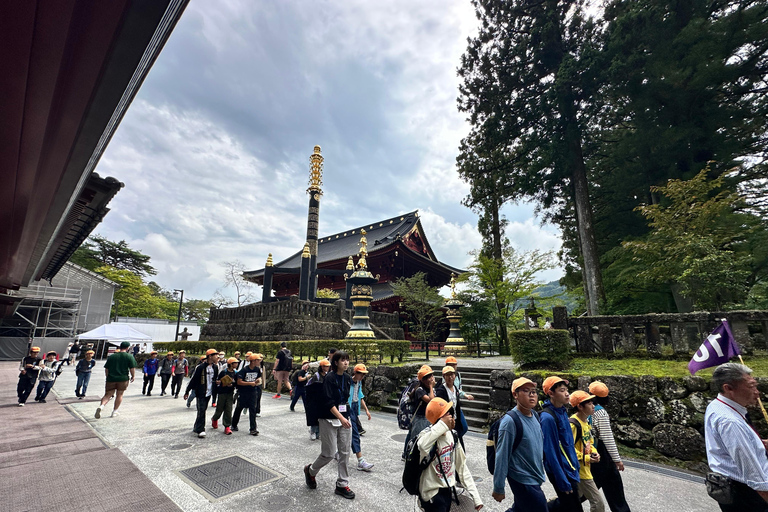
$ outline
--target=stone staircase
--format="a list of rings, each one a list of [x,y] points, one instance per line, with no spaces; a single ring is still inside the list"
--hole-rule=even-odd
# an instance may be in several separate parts
[[[478,432],[487,427],[488,419],[488,411],[490,392],[490,375],[493,369],[479,368],[473,368],[464,366],[460,368],[459,372],[461,376],[463,390],[474,397],[474,400],[463,400],[461,406],[470,430]],[[402,388],[398,390],[398,398],[390,398],[389,402],[381,408],[381,412],[397,414],[397,410],[399,395],[402,391]],[[436,371],[436,379],[438,384],[441,382]]]

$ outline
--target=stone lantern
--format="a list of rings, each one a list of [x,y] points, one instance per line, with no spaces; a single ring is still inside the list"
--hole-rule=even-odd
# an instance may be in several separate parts
[[[366,230],[361,230],[362,235],[360,242],[361,248],[359,253],[360,257],[357,264],[357,267],[351,275],[343,274],[346,280],[350,291],[350,296],[354,310],[352,326],[346,335],[346,338],[362,338],[375,339],[375,335],[370,326],[369,319],[369,312],[370,304],[373,299],[372,290],[372,285],[378,281],[379,276],[373,276],[367,267],[366,256],[367,258],[367,247]]]
[[[447,315],[450,325],[450,331],[445,346],[446,349],[457,350],[461,351],[466,350],[466,345],[465,341],[461,336],[459,321],[461,317],[461,308],[465,306],[456,296],[455,285],[456,274],[451,274],[451,298],[445,304],[447,311]]]

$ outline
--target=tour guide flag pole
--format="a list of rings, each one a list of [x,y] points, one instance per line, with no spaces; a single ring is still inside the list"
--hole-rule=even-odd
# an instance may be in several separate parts
[[[688,368],[692,375],[702,369],[715,366],[729,362],[731,358],[738,356],[741,364],[744,364],[739,348],[736,342],[726,319],[722,319],[722,323],[712,331],[712,332],[702,344],[689,363]],[[768,413],[765,409],[758,395],[758,401],[764,417],[768,423]]]

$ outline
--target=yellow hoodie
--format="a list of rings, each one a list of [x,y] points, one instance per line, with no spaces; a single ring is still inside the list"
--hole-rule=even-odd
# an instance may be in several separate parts
[[[581,424],[582,438],[576,440],[577,432],[576,427],[572,422],[570,425],[574,438],[574,442],[578,460],[580,465],[579,475],[581,480],[589,480],[593,479],[591,472],[591,464],[590,453],[597,454],[597,449],[594,444],[594,438],[591,425],[581,420],[576,413],[570,417],[575,419]]]

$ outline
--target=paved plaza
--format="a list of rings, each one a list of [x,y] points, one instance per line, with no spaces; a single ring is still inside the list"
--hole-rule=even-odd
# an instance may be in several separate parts
[[[403,463],[399,460],[405,432],[398,429],[394,415],[374,413],[372,421],[363,421],[367,432],[361,443],[366,459],[375,465],[371,473],[359,472],[350,463],[350,487],[358,497],[349,501],[333,494],[337,468],[331,463],[318,474],[318,488],[310,491],[304,484],[303,466],[313,461],[320,451],[320,441],[310,441],[301,402],[291,414],[287,398],[276,400],[265,394],[262,400],[262,417],[258,419],[259,437],[247,435],[248,416],[241,418],[240,431],[225,437],[222,425],[215,431],[208,421],[207,438],[199,439],[192,431],[196,408],[187,408],[182,398],[160,397],[158,377],[152,397],[141,396],[141,372],[128,389],[118,417],[110,418],[112,407],[108,405],[100,420],[93,417],[104,387],[103,361],[96,364],[86,400],[74,398],[75,377],[73,366],[65,367],[45,405],[30,400],[25,408],[15,407],[16,364],[0,362],[0,374],[3,441],[0,445],[0,476],[6,484],[0,492],[0,501],[15,511],[53,510],[172,510],[197,511],[262,511],[317,510],[416,511],[415,498],[399,492]],[[665,474],[636,467],[628,467],[623,474],[628,500],[634,512],[677,511],[718,511],[714,502],[706,494],[702,479],[674,471]],[[512,505],[511,498],[497,504],[491,497],[492,480],[485,466],[485,435],[469,433],[465,439],[470,469],[485,503],[485,511],[504,511]],[[226,461],[196,470],[190,468],[222,460]],[[543,485],[548,497],[555,495],[549,483]],[[227,495],[235,486],[246,489]]]

